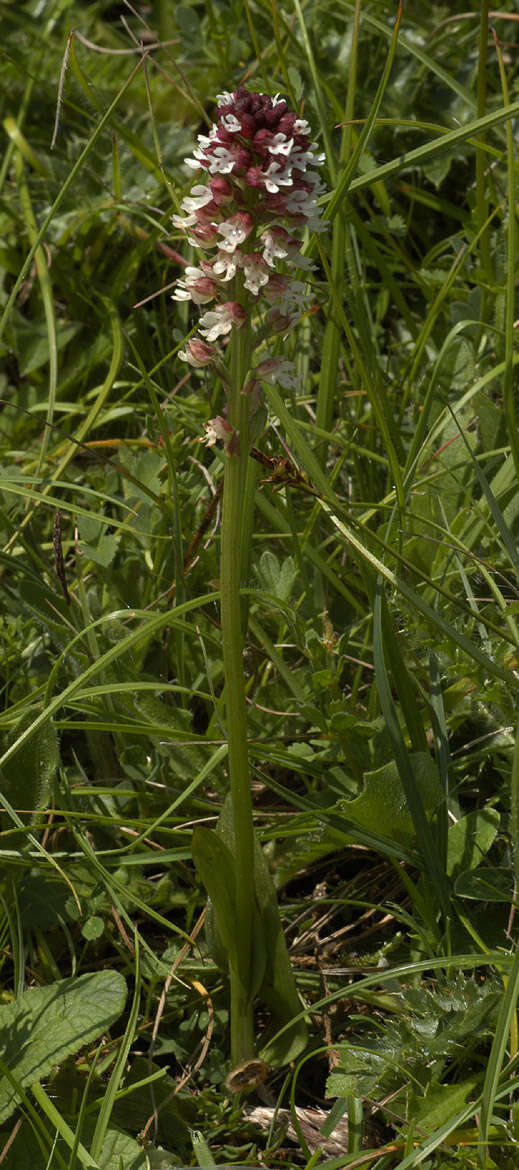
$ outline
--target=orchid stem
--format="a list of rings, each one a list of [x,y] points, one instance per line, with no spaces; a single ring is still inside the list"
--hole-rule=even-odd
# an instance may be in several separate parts
[[[236,894],[236,930],[241,957],[240,972],[231,969],[231,1059],[234,1066],[254,1056],[253,1010],[251,988],[252,964],[252,925],[254,900],[253,867],[254,846],[253,833],[253,814],[249,770],[246,703],[240,592],[242,556],[242,518],[249,443],[248,434],[249,401],[247,396],[241,393],[249,366],[249,328],[245,327],[232,330],[228,419],[239,439],[238,451],[226,454],[221,535],[220,584],[221,590],[221,625],[225,687],[225,698],[235,864]]]

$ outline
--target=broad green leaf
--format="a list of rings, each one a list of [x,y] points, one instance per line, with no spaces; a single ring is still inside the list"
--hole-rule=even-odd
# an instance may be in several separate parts
[[[32,320],[28,322],[19,314],[13,314],[11,321],[12,347],[18,357],[20,376],[27,376],[49,361],[50,352],[48,328],[44,320]],[[57,327],[56,343],[58,350],[62,349],[82,328],[81,324],[72,322]]]
[[[307,1029],[304,1020],[299,1020],[276,1040],[275,1033],[300,1014],[302,1006],[297,990],[282,927],[274,884],[261,846],[255,836],[254,869],[254,879],[257,910],[253,926],[253,954],[251,995],[257,994],[269,1007],[272,1013],[272,1024],[262,1054],[267,1063],[277,1066],[288,1063],[304,1050],[307,1040]],[[224,803],[219,819],[217,839],[225,846],[226,854],[232,858],[233,835],[232,831],[231,802],[228,798]],[[217,926],[219,925],[216,903],[209,889],[213,904],[212,908]],[[235,934],[235,920],[231,921],[231,933]],[[203,835],[214,836],[210,830],[205,829]],[[220,931],[222,944],[225,939]]]
[[[182,4],[175,6],[175,20],[184,47],[191,47],[195,41],[199,42],[201,35],[201,28],[198,14],[194,9]]]
[[[97,1038],[115,1022],[123,1011],[126,997],[126,985],[122,976],[115,971],[107,970],[61,980],[48,986],[31,989],[25,992],[13,1003],[0,1006],[0,1048],[3,1066],[7,1068],[20,1086],[26,1088],[48,1076],[53,1068]],[[0,1122],[4,1121],[12,1114],[17,1102],[17,1092],[4,1075],[0,1081]]]
[[[117,550],[119,538],[116,534],[107,531],[109,523],[104,524],[96,519],[86,516],[81,519],[80,526],[81,550],[84,557],[90,559],[104,567],[108,567],[113,560]]]
[[[345,848],[345,835],[336,831],[321,823],[315,824],[312,818],[304,815],[299,818],[295,813],[292,819],[293,828],[298,827],[297,835],[279,843],[276,847],[272,877],[276,888],[280,890],[299,873],[304,872],[330,854],[337,853]]]
[[[47,1158],[32,1127],[27,1120],[24,1120],[9,1148],[9,1157],[8,1164],[9,1170],[33,1170],[37,1167],[43,1167],[47,1165]],[[0,1133],[0,1148],[4,1149],[7,1142],[12,1135],[7,1128],[4,1132]],[[77,1166],[79,1170],[82,1164],[78,1161]]]
[[[456,152],[446,152],[430,160],[424,164],[424,174],[429,182],[435,185],[436,189],[440,189],[449,172],[450,168],[456,157]]]
[[[453,824],[449,826],[448,835],[447,858],[447,871],[450,876],[455,876],[464,871],[475,869],[485,857],[496,836],[500,820],[500,813],[495,809],[490,808],[481,810],[473,810]]]
[[[54,873],[35,868],[27,871],[17,890],[18,903],[25,930],[29,931],[36,929],[47,931],[55,928],[65,920],[77,921],[78,909],[69,887]],[[69,875],[76,889],[75,872],[71,869]]]
[[[236,892],[233,855],[222,838],[218,833],[203,826],[198,826],[193,833],[192,846],[192,855],[197,873],[205,888],[211,901],[219,935],[230,964],[237,970],[239,956],[239,948],[236,936]]]
[[[110,1127],[106,1134],[98,1160],[101,1170],[118,1170],[122,1167],[126,1170],[147,1170],[148,1160],[146,1152],[138,1142],[133,1137]]]
[[[478,425],[481,435],[482,446],[484,450],[491,450],[498,446],[498,441],[503,429],[503,413],[499,403],[493,402],[488,393],[482,391],[474,397],[474,407],[478,417]]]
[[[145,1170],[176,1170],[177,1166],[177,1155],[171,1151],[157,1147],[148,1147],[146,1151],[148,1162]]]
[[[99,939],[104,931],[104,920],[95,914],[86,920],[81,929],[82,937],[86,940],[91,941]]]
[[[132,697],[118,698],[117,702],[122,704],[122,710],[127,711],[132,719],[139,718],[147,728],[147,735],[161,741],[167,740],[167,753],[169,768],[178,778],[189,782],[207,766],[208,750],[201,739],[197,745],[192,723],[192,713],[179,706],[174,707],[155,694],[135,691]],[[175,738],[188,742],[176,747]]]
[[[259,991],[264,977],[266,961],[266,944],[262,920],[257,906],[255,906],[252,934],[252,962],[250,978],[249,993],[251,998]],[[212,899],[208,907],[206,936],[215,961],[224,969],[228,966],[230,955],[224,941],[223,935],[219,934],[217,908]],[[231,799],[226,798],[218,822],[217,831],[218,837],[224,845],[230,857],[233,868],[233,883],[234,881],[234,843]],[[233,945],[236,951],[236,961],[239,966],[241,960],[239,939],[236,935],[235,916],[232,921]]]
[[[95,1162],[91,1160],[87,1165],[97,1167],[101,1170],[136,1170],[148,1170],[150,1163],[142,1146],[132,1137],[112,1127],[107,1133],[99,1158]],[[24,1122],[9,1150],[9,1159],[7,1164],[10,1170],[32,1170],[49,1165],[48,1158],[39,1144],[34,1131],[28,1123]],[[70,1155],[70,1150],[62,1138],[58,1138],[56,1148],[64,1161],[53,1160],[53,1165],[67,1165]],[[88,1119],[82,1132],[83,1148],[93,1125]],[[170,1155],[169,1164],[165,1159],[150,1164],[159,1168],[172,1167],[174,1163]],[[85,1163],[79,1149],[75,1164],[79,1170]],[[2,1149],[9,1135],[0,1133],[0,1144]]]
[[[99,538],[95,544],[84,542],[82,545],[82,553],[87,560],[91,560],[105,568],[111,564],[117,551],[117,538],[112,534],[105,534],[101,531]]]
[[[335,1097],[340,1098],[356,1095],[360,1092],[367,1095],[371,1093],[382,1079],[387,1070],[388,1062],[385,1052],[379,1054],[368,1049],[358,1048],[354,1045],[342,1045],[340,1054],[347,1065],[347,1070],[340,1068],[328,1076],[326,1083],[326,1097],[331,1098]]]
[[[512,870],[498,867],[481,867],[477,870],[470,870],[460,873],[455,883],[455,893],[460,897],[489,902],[503,902],[508,903],[512,901],[514,888],[514,879]]]
[[[285,558],[281,565],[276,555],[271,550],[266,550],[261,556],[259,566],[257,571],[261,587],[272,593],[283,601],[289,600],[294,582],[297,577],[297,570],[293,558],[289,556]]]
[[[300,1014],[302,1006],[289,957],[282,925],[275,889],[265,856],[259,842],[255,839],[254,874],[256,895],[259,906],[267,955],[266,970],[259,994],[272,1010],[273,1022],[270,1033],[287,1024],[296,1016]],[[299,1019],[276,1040],[275,1034],[262,1048],[262,1057],[270,1064],[277,1066],[286,1064],[297,1057],[306,1047],[308,1035],[305,1020]]]
[[[147,450],[134,456],[125,455],[124,463],[132,474],[131,493],[145,503],[149,503],[149,496],[145,488],[157,495],[161,489],[161,478],[164,467],[164,455],[153,451]]]
[[[296,101],[297,103],[300,99],[304,90],[304,82],[297,68],[289,64],[287,72],[289,81]]]
[[[3,793],[14,808],[20,810],[29,823],[34,820],[34,813],[45,806],[49,799],[51,782],[59,762],[59,753],[58,738],[53,723],[49,721],[38,729],[3,766],[1,786]],[[6,746],[10,746],[33,721],[33,713],[28,713],[18,722],[10,734]],[[3,814],[1,819],[5,824],[6,818]]]
[[[430,1084],[424,1097],[412,1094],[409,1106],[410,1117],[415,1121],[420,1131],[426,1134],[431,1134],[455,1115],[465,1106],[471,1097],[477,1097],[478,1091],[478,1085],[476,1081],[470,1080],[452,1084]]]
[[[355,800],[341,802],[341,806],[348,819],[375,833],[383,826],[385,836],[408,845],[414,840],[414,829],[395,761],[391,761],[378,769],[364,774],[364,790]],[[425,811],[433,811],[441,798],[441,793],[436,766],[427,753],[410,753],[409,759],[413,772],[414,779],[420,794]]]
[[[206,907],[205,930],[205,937],[209,953],[215,964],[223,971],[228,971],[229,967],[229,956],[225,948],[218,929],[217,921],[214,907],[210,897],[208,899]]]

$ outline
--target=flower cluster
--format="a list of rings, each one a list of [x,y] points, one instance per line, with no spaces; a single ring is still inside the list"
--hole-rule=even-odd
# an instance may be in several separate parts
[[[324,159],[311,139],[308,123],[290,111],[282,97],[251,93],[241,88],[218,96],[218,120],[207,135],[200,135],[194,157],[185,161],[190,167],[207,171],[208,183],[195,185],[182,203],[183,216],[173,216],[174,226],[184,231],[190,244],[201,250],[203,256],[197,267],[186,267],[172,298],[202,306],[215,304],[202,314],[199,326],[201,338],[192,338],[179,356],[197,368],[219,361],[213,342],[249,322],[251,309],[262,298],[267,309],[266,328],[263,335],[287,331],[306,303],[303,283],[290,278],[289,267],[309,268],[308,262],[300,255],[301,229],[323,230],[318,199],[324,188],[315,169]],[[285,270],[281,273],[275,270],[281,260]]]

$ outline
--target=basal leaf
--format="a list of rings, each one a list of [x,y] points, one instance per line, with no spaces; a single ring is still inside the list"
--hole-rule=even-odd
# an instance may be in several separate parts
[[[203,880],[210,897],[206,921],[206,937],[213,958],[222,969],[226,969],[231,961],[239,969],[243,956],[240,950],[240,941],[236,931],[234,871],[234,841],[230,798],[224,802],[219,819],[216,834],[225,851],[221,856],[227,856],[230,861],[232,875],[233,907],[230,919],[230,930],[231,950],[226,940],[226,935],[220,928],[218,908],[210,888]],[[251,998],[259,991],[264,977],[266,961],[266,946],[262,921],[257,906],[255,906],[252,930],[252,963],[248,990]],[[219,879],[215,881],[212,873],[211,878],[215,890]],[[216,835],[210,830],[206,830],[210,837]]]
[[[262,1054],[267,1063],[277,1066],[286,1064],[302,1052],[307,1043],[307,1029],[304,1020],[298,1020],[276,1040],[275,1033],[300,1014],[302,1006],[297,990],[284,936],[274,885],[262,848],[255,837],[254,874],[256,909],[253,925],[253,947],[251,996],[258,994],[271,1010],[272,1024]],[[217,834],[201,826],[196,830],[193,839],[193,859],[211,899],[209,929],[216,960],[221,964],[220,947],[227,951],[229,958],[236,952],[235,962],[240,964],[239,942],[236,938],[236,922],[235,918],[232,821],[230,800],[226,800],[220,815]],[[229,891],[232,876],[232,906]],[[225,872],[228,866],[232,875]]]
[[[220,835],[204,826],[199,826],[194,831],[192,843],[192,855],[196,870],[211,900],[219,936],[230,963],[236,968],[239,950],[236,937],[236,892],[233,857],[229,849]]]
[[[266,970],[259,994],[272,1010],[273,1024],[270,1032],[282,1028],[301,1012],[302,1005],[299,997],[283,931],[275,889],[265,856],[259,842],[255,838],[254,875],[256,896],[258,901],[266,950]],[[296,1058],[307,1045],[307,1028],[304,1019],[299,1019],[278,1038],[274,1037],[262,1048],[262,1055],[268,1064],[283,1065]]]

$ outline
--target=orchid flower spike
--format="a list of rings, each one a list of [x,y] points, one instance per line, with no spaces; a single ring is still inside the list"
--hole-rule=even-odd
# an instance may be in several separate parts
[[[202,313],[198,327],[204,342],[193,341],[179,356],[199,368],[211,362],[212,342],[249,322],[254,306],[269,308],[267,319],[273,321],[272,333],[288,330],[307,304],[303,284],[290,278],[290,268],[310,268],[309,262],[300,255],[302,230],[321,231],[325,228],[317,201],[325,189],[316,170],[324,160],[311,136],[309,124],[291,111],[282,97],[253,93],[242,88],[218,96],[218,118],[208,135],[200,135],[193,157],[185,160],[190,168],[207,173],[206,183],[197,183],[182,203],[183,216],[173,216],[173,223],[203,255],[198,267],[187,267],[172,297],[178,301],[190,300],[198,306],[214,305]]]

